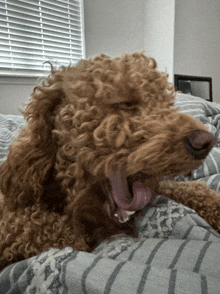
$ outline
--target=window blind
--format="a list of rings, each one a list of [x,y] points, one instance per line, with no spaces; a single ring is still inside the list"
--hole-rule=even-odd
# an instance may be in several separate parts
[[[25,73],[32,74],[30,73],[38,74],[47,71],[51,67],[45,62],[49,61],[56,66],[74,64],[79,60],[84,58],[84,43],[83,20],[83,0],[17,0],[0,0],[0,73],[4,72],[13,75]]]

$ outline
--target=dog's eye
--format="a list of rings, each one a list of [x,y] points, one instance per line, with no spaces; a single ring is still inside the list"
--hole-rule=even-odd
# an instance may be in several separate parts
[[[130,102],[125,102],[121,104],[124,105],[126,107],[132,107],[137,105],[133,102],[129,101]]]
[[[137,106],[137,103],[132,101],[126,101],[128,102],[124,102],[116,104],[115,105],[116,108],[126,110],[135,110]]]

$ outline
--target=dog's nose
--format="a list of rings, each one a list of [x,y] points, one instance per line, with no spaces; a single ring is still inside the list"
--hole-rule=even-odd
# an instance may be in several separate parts
[[[208,154],[212,148],[215,144],[216,143],[216,139],[213,135],[208,132],[199,130],[193,130],[184,140],[184,144],[185,148],[189,154],[190,154],[195,158],[193,159],[199,160],[204,159]]]

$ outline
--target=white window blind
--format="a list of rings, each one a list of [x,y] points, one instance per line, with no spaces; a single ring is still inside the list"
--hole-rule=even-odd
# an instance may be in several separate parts
[[[83,20],[83,0],[17,0],[0,0],[0,73],[4,73],[12,75],[18,75],[23,73],[34,74],[39,74],[48,70],[51,67],[43,62],[49,61],[56,66],[74,64],[79,60],[84,58],[84,43]]]

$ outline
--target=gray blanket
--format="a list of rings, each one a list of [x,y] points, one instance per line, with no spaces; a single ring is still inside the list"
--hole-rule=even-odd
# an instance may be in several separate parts
[[[37,256],[9,266],[0,273],[0,294],[33,293],[45,294],[54,293],[92,293],[96,294],[103,293],[124,293],[128,294],[139,293],[191,293],[195,294],[200,293],[220,293],[220,236],[201,218],[194,211],[163,196],[159,196],[151,203],[137,216],[137,225],[139,229],[139,238],[135,239],[125,236],[110,242],[103,242],[91,253],[79,252],[67,247],[62,250],[52,248]],[[199,118],[217,138],[217,143],[200,168],[194,172],[189,180],[205,180],[215,191],[220,189],[220,176],[219,172],[220,164],[220,105],[207,102],[199,98],[178,94],[176,101],[176,106],[180,107],[182,111]],[[6,157],[7,147],[16,136],[22,119],[17,123],[7,116],[0,116],[0,158]],[[10,129],[10,124],[14,124],[14,129]],[[1,133],[9,135],[2,136]]]

